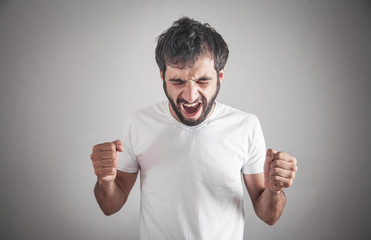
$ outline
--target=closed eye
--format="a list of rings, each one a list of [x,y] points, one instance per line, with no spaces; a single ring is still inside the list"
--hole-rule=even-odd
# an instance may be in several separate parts
[[[184,81],[180,79],[171,79],[168,81],[175,85],[179,85],[184,83],[186,81]]]
[[[213,78],[207,77],[201,77],[203,78],[199,78],[197,81],[198,84],[203,85],[208,85],[212,79]]]
[[[206,77],[202,77],[196,80],[192,80],[194,81],[198,84],[203,86],[207,86],[210,82],[211,80],[212,82],[212,78]],[[174,85],[179,85],[183,84],[188,80],[184,80],[176,78],[171,78],[173,79],[169,79],[169,82],[173,84]]]
[[[205,85],[209,84],[209,80],[198,80],[197,83],[201,85]]]

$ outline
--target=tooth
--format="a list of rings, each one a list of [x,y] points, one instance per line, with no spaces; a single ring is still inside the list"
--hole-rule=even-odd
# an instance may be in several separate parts
[[[198,103],[193,103],[195,104],[183,104],[187,107],[194,107],[198,105]]]

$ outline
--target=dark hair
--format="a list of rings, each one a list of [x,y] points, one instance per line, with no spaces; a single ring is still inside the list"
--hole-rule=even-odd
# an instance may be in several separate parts
[[[229,53],[228,47],[220,34],[215,31],[209,24],[203,24],[187,17],[183,17],[173,23],[171,27],[158,36],[157,41],[157,46],[155,52],[156,61],[162,73],[165,74],[166,69],[166,65],[182,69],[191,66],[203,55],[209,55],[214,61],[214,67],[217,73],[225,67]]]

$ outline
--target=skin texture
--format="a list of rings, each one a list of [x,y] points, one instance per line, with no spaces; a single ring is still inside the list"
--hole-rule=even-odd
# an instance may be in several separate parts
[[[119,159],[119,153],[124,150],[122,142],[119,140],[115,140],[117,141],[98,144],[93,147],[91,158],[95,173],[97,176],[97,182],[94,190],[95,196],[100,207],[105,215],[110,215],[120,210],[126,201],[133,186],[136,180],[138,173],[127,173],[116,170]]]
[[[214,101],[219,91],[218,80],[219,84],[223,81],[224,75],[224,68],[218,74],[218,76],[214,66],[214,60],[207,56],[202,56],[192,66],[182,69],[167,66],[165,75],[160,71],[161,78],[164,82],[164,87],[165,93],[170,102],[170,112],[175,119],[187,125],[197,125],[211,115],[215,107]],[[201,104],[200,109],[193,117],[184,110],[183,104],[194,104],[199,102]]]
[[[215,106],[214,100],[218,93],[219,87],[224,77],[224,69],[217,73],[214,67],[214,60],[205,56],[200,58],[191,66],[183,69],[167,66],[165,74],[160,71],[160,75],[163,82],[165,92],[170,102],[169,106],[171,114],[178,121],[191,126],[199,124],[210,116],[214,110]],[[281,215],[286,201],[283,189],[291,186],[295,177],[297,169],[295,157],[283,152],[277,152],[271,149],[267,149],[266,158],[264,168],[264,173],[258,174],[243,174],[244,181],[249,194],[257,216],[269,225],[275,224]],[[113,142],[94,145],[91,157],[95,173],[97,176],[97,182],[94,191],[97,201],[102,210],[106,215],[110,215],[120,210],[125,203],[136,180],[138,173],[127,173],[116,170],[119,159],[119,153],[123,151],[124,147],[119,139]],[[196,111],[190,113],[185,110],[187,107],[198,106]]]
[[[297,162],[295,157],[283,152],[277,152],[272,149],[268,149],[266,153],[266,158],[264,168],[264,173],[258,174],[243,174],[244,181],[256,213],[259,218],[268,224],[271,225],[275,224],[281,215],[286,202],[286,200],[283,189],[291,186],[295,177],[295,174],[297,170]]]

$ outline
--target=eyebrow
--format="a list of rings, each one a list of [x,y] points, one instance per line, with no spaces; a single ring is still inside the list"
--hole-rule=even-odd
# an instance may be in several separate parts
[[[212,79],[212,77],[207,76],[203,76],[199,78],[192,81],[211,81]],[[172,82],[176,82],[180,81],[183,82],[188,81],[183,79],[177,78],[171,78],[168,80]]]

